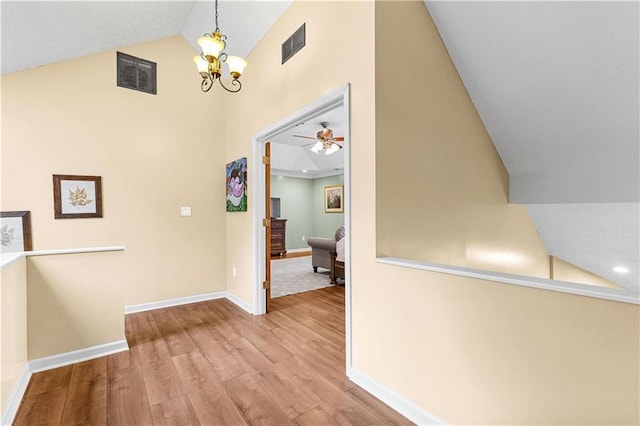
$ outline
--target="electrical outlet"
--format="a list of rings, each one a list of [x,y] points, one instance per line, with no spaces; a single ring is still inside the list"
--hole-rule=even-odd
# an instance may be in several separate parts
[[[237,276],[237,270],[235,266],[233,267],[232,268],[232,275],[235,279]]]
[[[181,216],[186,217],[188,217],[192,215],[191,211],[191,207],[181,207]]]
[[[305,241],[306,240],[306,236],[303,235],[302,237],[302,241]]]

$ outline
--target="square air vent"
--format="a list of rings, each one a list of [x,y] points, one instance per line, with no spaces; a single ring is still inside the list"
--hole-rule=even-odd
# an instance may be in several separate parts
[[[157,65],[156,63],[125,54],[121,52],[117,52],[117,86],[128,88],[152,94],[157,94],[157,80],[156,75]]]
[[[282,45],[282,64],[283,64],[296,54],[300,50],[305,46],[306,36],[305,32],[306,30],[306,22],[292,34]]]

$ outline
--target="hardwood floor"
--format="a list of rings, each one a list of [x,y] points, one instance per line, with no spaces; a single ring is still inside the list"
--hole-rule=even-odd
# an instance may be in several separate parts
[[[412,424],[409,421],[351,382],[345,375],[344,288],[339,286],[273,299],[273,312],[263,316],[251,316],[226,299],[216,300],[126,315],[126,337],[130,347],[129,351],[39,373],[33,374],[15,421],[15,425],[316,425],[348,424],[371,425]]]

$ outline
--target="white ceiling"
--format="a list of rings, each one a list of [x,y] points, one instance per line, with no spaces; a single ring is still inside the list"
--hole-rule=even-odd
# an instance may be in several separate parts
[[[526,204],[550,253],[633,289],[639,291],[638,227],[640,194],[639,127],[639,2],[594,1],[590,2],[507,2],[469,2],[425,1],[456,67],[510,175],[510,201]],[[2,74],[101,52],[181,33],[194,47],[196,38],[214,28],[213,2],[169,1],[1,1]],[[220,28],[228,37],[228,52],[246,57],[292,1],[220,1]],[[301,141],[285,135],[272,141],[276,150],[290,150]],[[623,277],[611,273],[611,267],[624,263],[632,272]],[[312,136],[318,130],[318,123],[308,123],[295,130]],[[306,153],[291,156],[321,169],[321,165]],[[328,119],[336,135],[341,136],[337,119]],[[280,163],[283,170],[295,168]]]
[[[14,1],[2,0],[0,9],[2,26],[2,74],[67,60],[161,38],[182,34],[197,51],[197,38],[215,29],[214,1],[88,1],[84,0],[68,1],[43,0],[37,1]],[[228,52],[245,58],[273,24],[290,5],[293,0],[243,1],[236,0],[230,1],[219,0],[219,27],[227,36]]]
[[[7,1],[3,0],[1,4],[2,21],[2,70],[3,74],[84,56],[174,35],[180,34],[191,13],[195,2],[109,1]]]

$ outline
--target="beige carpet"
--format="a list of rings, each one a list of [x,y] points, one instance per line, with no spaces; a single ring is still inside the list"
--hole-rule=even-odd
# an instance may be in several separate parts
[[[314,274],[311,262],[311,256],[286,259],[271,260],[271,297],[274,298],[322,288],[331,286],[329,275],[329,271],[322,268],[318,268],[318,272]]]

